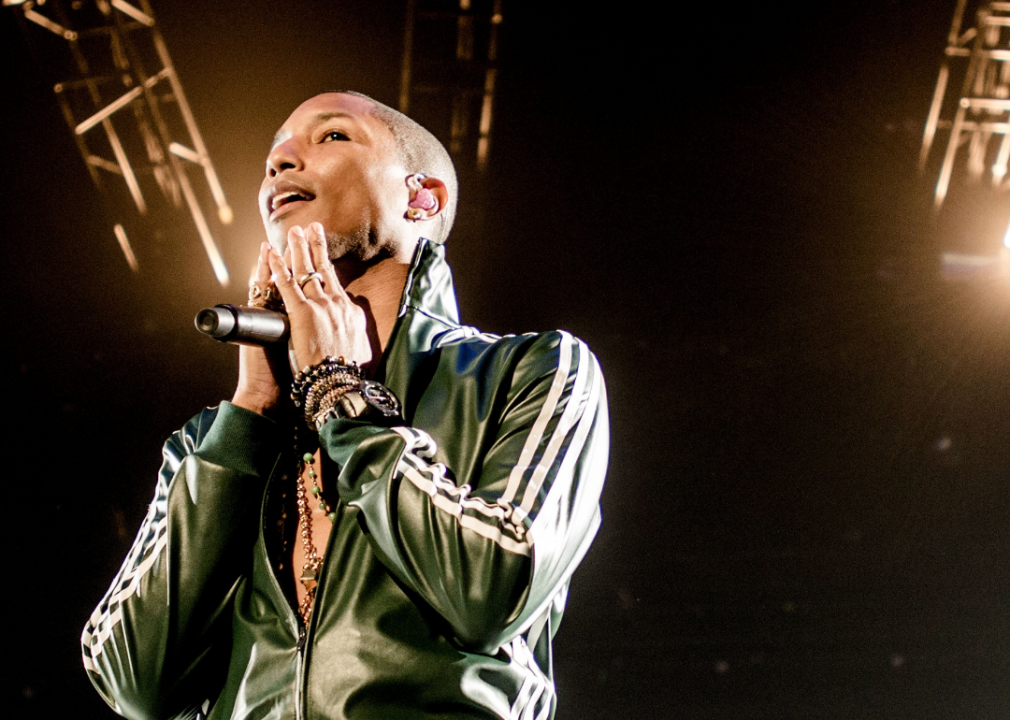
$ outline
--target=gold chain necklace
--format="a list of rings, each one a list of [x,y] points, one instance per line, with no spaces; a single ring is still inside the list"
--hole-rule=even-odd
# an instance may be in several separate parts
[[[312,524],[305,475],[312,482],[311,493],[319,502],[319,507],[327,516],[331,523],[335,522],[337,516],[323,498],[314,465],[314,455],[306,452],[299,461],[296,500],[299,519],[299,530],[305,558],[300,580],[305,590],[305,596],[299,604],[299,611],[306,626],[310,617],[323,559],[318,553],[312,539]]]

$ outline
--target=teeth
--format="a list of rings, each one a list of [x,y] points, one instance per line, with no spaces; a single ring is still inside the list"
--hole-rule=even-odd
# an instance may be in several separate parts
[[[275,210],[285,203],[289,199],[293,197],[304,200],[305,196],[300,193],[292,191],[287,191],[274,196],[271,202],[271,211]]]

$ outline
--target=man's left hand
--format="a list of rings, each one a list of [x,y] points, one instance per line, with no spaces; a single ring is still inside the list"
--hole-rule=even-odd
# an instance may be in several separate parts
[[[269,252],[269,261],[275,284],[283,299],[289,317],[292,345],[299,369],[316,364],[329,356],[343,356],[347,363],[356,362],[360,367],[372,362],[373,352],[368,336],[366,312],[354,302],[341,285],[329,258],[323,225],[317,222],[304,229],[297,225],[288,231],[288,249],[283,259],[273,247]]]

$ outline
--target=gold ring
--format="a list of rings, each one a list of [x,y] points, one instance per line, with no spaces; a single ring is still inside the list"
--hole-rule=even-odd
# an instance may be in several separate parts
[[[273,282],[269,282],[264,289],[259,283],[253,282],[249,287],[248,306],[283,312],[284,308],[283,300]]]
[[[249,287],[248,300],[247,305],[251,307],[256,307],[261,308],[266,307],[267,301],[265,294],[259,284],[254,282]]]
[[[321,287],[323,285],[321,273],[314,271],[304,275],[298,280],[298,284],[301,289],[304,289],[304,286],[309,282],[314,279],[319,279]]]

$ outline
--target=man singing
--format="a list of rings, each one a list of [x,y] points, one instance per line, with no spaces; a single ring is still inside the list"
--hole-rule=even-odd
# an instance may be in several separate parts
[[[355,93],[325,93],[302,103],[280,128],[268,157],[259,202],[269,242],[262,245],[249,304],[284,309],[290,321],[290,354],[242,346],[238,386],[231,401],[201,412],[167,442],[153,502],[125,562],[82,634],[84,663],[96,688],[117,712],[129,718],[285,719],[551,718],[555,707],[551,649],[573,572],[596,533],[608,450],[606,398],[598,363],[583,343],[563,331],[498,338],[461,324],[442,244],[450,231],[457,195],[455,172],[445,149],[424,129],[398,112]]]

